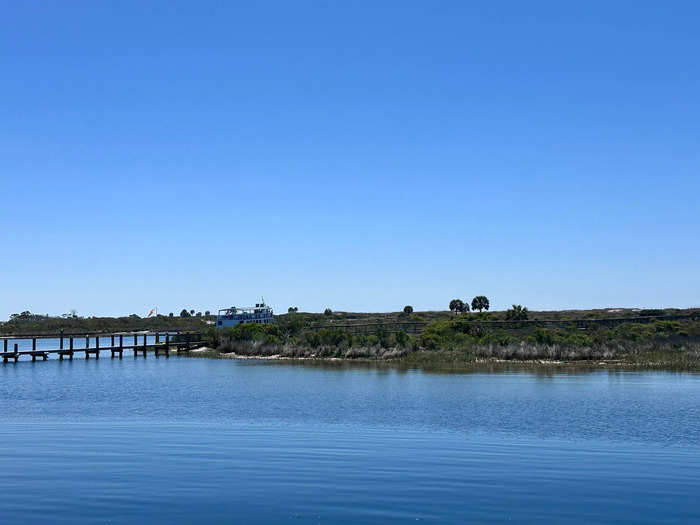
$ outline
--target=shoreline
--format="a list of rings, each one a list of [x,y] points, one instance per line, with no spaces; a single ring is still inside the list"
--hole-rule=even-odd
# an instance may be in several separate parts
[[[494,371],[511,369],[549,371],[573,369],[578,370],[600,371],[605,370],[616,371],[659,371],[700,373],[700,364],[694,364],[690,366],[664,361],[637,362],[623,359],[602,360],[598,359],[585,360],[537,359],[520,359],[478,358],[471,360],[455,360],[439,351],[426,356],[413,356],[413,359],[404,357],[381,358],[306,356],[287,356],[279,354],[261,355],[239,354],[235,352],[221,352],[205,346],[190,351],[193,357],[213,359],[227,359],[245,361],[258,361],[307,364],[339,364],[364,366],[369,365],[396,368],[421,369],[428,371],[482,371],[488,367]]]

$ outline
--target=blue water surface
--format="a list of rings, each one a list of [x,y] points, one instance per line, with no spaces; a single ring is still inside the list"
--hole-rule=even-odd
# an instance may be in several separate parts
[[[341,363],[325,365],[155,357],[139,358],[8,363],[0,366],[0,485],[0,519],[4,523],[50,522],[79,523],[401,523],[504,523],[692,523],[700,521],[700,376],[670,372],[440,373]]]

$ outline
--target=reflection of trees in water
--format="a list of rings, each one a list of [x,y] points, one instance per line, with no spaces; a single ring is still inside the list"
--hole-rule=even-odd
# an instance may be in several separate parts
[[[282,366],[312,368],[327,370],[368,371],[386,374],[393,373],[399,374],[414,373],[443,374],[449,375],[472,374],[527,374],[539,377],[574,376],[593,374],[619,375],[646,369],[647,367],[623,363],[555,363],[501,362],[480,362],[468,364],[453,364],[449,363],[418,365],[409,365],[399,362],[387,361],[364,361],[316,359],[282,359],[261,361],[267,366]],[[699,374],[692,371],[665,369],[663,373],[688,373]],[[261,360],[255,363],[260,364]]]

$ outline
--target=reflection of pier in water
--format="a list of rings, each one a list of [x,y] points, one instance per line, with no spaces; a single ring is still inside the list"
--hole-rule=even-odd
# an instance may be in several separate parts
[[[145,358],[149,351],[154,353],[156,358],[162,355],[169,357],[171,351],[181,354],[186,354],[194,347],[203,343],[202,332],[154,331],[146,332],[126,332],[82,334],[20,335],[2,336],[2,350],[0,354],[3,363],[13,360],[16,364],[21,356],[29,356],[34,362],[38,359],[47,360],[50,354],[56,354],[59,360],[66,358],[72,360],[75,353],[84,353],[86,360],[93,356],[98,360],[101,352],[110,352],[111,358],[122,358],[125,351],[132,351],[135,358],[140,354]],[[49,339],[56,340],[57,348],[37,348],[37,342]],[[31,349],[19,349],[20,342],[31,342]],[[109,344],[101,344],[101,340],[109,340]]]

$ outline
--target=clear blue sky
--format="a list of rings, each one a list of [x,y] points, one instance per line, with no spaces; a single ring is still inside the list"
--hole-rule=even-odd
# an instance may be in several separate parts
[[[700,6],[695,2],[429,2],[183,2],[3,1],[0,26],[0,318],[24,309],[57,315],[75,307],[83,315],[143,314],[154,305],[165,313],[187,307],[201,310],[252,303],[262,294],[275,309],[389,311],[411,304],[417,309],[444,309],[451,298],[487,294],[497,309],[517,302],[535,309],[624,306],[700,306]]]

